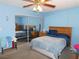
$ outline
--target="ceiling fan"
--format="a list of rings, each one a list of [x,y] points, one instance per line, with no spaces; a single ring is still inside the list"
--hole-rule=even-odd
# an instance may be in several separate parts
[[[45,7],[55,8],[56,6],[52,4],[49,3],[50,0],[22,0],[30,3],[32,4],[24,5],[23,8],[29,7],[34,5],[33,11],[36,11],[41,12],[42,11],[42,7],[40,6],[47,6]]]

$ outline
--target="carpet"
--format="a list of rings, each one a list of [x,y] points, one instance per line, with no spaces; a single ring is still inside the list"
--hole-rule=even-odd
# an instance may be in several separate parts
[[[27,43],[22,43],[24,44],[20,43],[22,44],[18,45],[18,49],[8,49],[4,51],[4,54],[0,54],[0,59],[49,59],[49,58],[31,49],[29,49]],[[75,54],[71,54],[69,50],[65,49],[67,50],[64,50],[62,54],[59,58],[60,59],[75,59]]]

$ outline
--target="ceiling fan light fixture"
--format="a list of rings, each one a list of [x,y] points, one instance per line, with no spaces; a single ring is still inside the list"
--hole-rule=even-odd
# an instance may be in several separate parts
[[[45,7],[55,8],[56,6],[49,2],[52,2],[49,0],[23,0],[27,2],[28,1],[32,3],[24,6],[23,7],[23,8],[27,7],[34,6],[32,10],[36,12],[42,12],[43,10],[47,10],[42,7],[46,6],[44,7],[47,8]]]
[[[45,0],[41,0],[42,3],[46,1]]]
[[[33,0],[35,4],[40,4],[45,2],[45,0]]]
[[[39,6],[41,5],[36,5],[33,9],[33,11],[40,12],[42,12],[43,11],[41,7]]]

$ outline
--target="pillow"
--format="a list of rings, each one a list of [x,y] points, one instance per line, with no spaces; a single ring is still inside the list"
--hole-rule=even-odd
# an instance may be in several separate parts
[[[56,34],[53,34],[47,33],[47,36],[56,37]]]
[[[49,30],[49,34],[53,34],[52,35],[57,33],[57,30]]]
[[[62,33],[58,33],[55,35],[62,38],[63,37],[67,37],[69,39],[71,38],[66,34]]]
[[[49,30],[49,32],[47,32],[47,36],[56,37],[57,31],[55,30]]]

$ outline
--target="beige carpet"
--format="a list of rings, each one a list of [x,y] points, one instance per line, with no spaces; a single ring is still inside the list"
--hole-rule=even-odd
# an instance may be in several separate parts
[[[23,43],[23,44],[18,45],[18,49],[17,50],[15,49],[11,49],[5,50],[3,56],[1,53],[0,55],[0,59],[49,59],[49,58],[35,51],[28,48],[27,43]],[[60,59],[75,59],[75,55],[74,54],[70,54],[69,51],[64,51],[62,55],[61,54]]]

